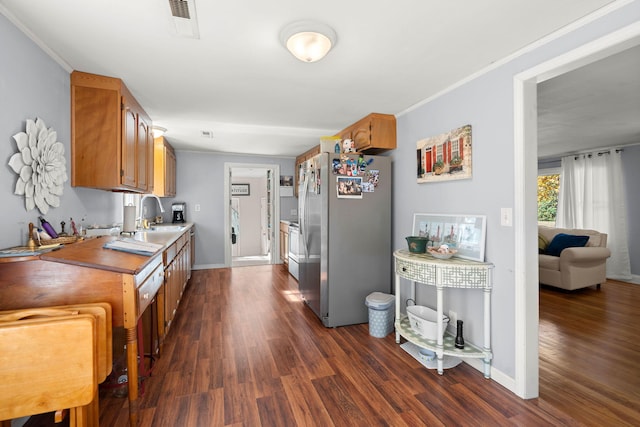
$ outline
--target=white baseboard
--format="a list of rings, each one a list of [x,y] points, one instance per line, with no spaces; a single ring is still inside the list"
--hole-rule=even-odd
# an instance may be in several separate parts
[[[636,284],[640,285],[640,275],[636,275],[632,274],[632,278],[630,282]]]
[[[491,368],[491,379],[504,387],[517,396],[515,380],[493,366]],[[463,359],[463,361],[475,369],[479,371],[484,374],[484,364],[483,359],[471,358],[467,359]]]
[[[192,268],[192,270],[199,270],[212,269],[225,268],[225,264],[195,264]]]

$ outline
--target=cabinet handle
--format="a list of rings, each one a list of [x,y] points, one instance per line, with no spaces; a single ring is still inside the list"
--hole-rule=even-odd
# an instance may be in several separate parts
[[[405,272],[407,271],[407,268],[406,267],[402,267],[402,271]]]
[[[143,300],[148,300],[149,298],[149,293],[144,293],[142,296]]]

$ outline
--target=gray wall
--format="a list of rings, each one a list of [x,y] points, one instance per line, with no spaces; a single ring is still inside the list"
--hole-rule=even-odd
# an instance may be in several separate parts
[[[289,158],[231,155],[186,151],[177,150],[176,154],[177,160],[177,196],[175,200],[187,203],[187,220],[196,223],[196,263],[195,268],[219,267],[224,265],[224,239],[225,235],[224,220],[225,201],[224,196],[224,163],[273,164],[280,165],[280,175],[293,175],[295,158]],[[290,208],[294,208],[296,199],[292,197],[280,197],[280,213],[282,219],[290,219]],[[199,212],[194,212],[194,206],[197,202],[202,207]],[[166,206],[170,206],[173,199],[168,199]]]
[[[514,76],[524,71],[638,20],[640,16],[640,2],[636,1],[587,25],[531,50],[456,88],[399,116],[397,122],[398,147],[392,154],[394,163],[393,237],[395,247],[406,247],[405,237],[411,233],[413,213],[467,213],[487,215],[486,260],[495,264],[492,300],[492,343],[494,355],[493,366],[510,378],[515,378],[515,289],[514,228],[500,226],[500,207],[515,207],[514,178]],[[473,157],[473,177],[469,180],[416,184],[416,141],[439,134],[467,124],[472,125]],[[465,335],[471,342],[482,343],[482,292],[454,290],[445,295],[445,307],[455,310],[459,319],[465,320]],[[432,292],[425,290],[417,296],[421,303],[435,307],[435,299]],[[631,203],[637,206],[637,199]]]
[[[12,135],[25,131],[26,120],[40,117],[51,128],[57,131],[58,140],[64,144],[69,178],[65,185],[60,207],[50,209],[45,218],[59,231],[61,221],[65,221],[69,231],[69,218],[73,217],[79,225],[83,217],[87,224],[108,224],[122,221],[122,196],[104,191],[70,187],[70,90],[69,73],[45,53],[4,17],[0,13],[0,51],[2,55],[0,62],[0,159],[0,196],[2,211],[0,226],[0,249],[26,243],[28,222],[36,224],[39,214],[37,210],[26,211],[23,197],[13,194],[17,176],[8,165],[9,158],[18,151]]]

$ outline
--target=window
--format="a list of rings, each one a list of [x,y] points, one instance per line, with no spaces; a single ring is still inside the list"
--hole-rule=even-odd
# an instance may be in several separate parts
[[[460,151],[460,141],[458,140],[453,140],[451,146],[451,158],[453,159],[457,158],[461,158]]]
[[[539,171],[537,182],[538,186],[537,198],[538,214],[538,224],[540,225],[555,226],[556,216],[558,204],[558,197],[560,182],[560,169],[546,169]]]

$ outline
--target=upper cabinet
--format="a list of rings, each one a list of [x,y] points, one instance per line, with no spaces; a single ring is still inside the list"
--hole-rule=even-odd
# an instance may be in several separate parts
[[[394,115],[372,113],[343,130],[337,135],[342,139],[351,139],[355,142],[356,150],[362,152],[369,154],[375,154],[396,148],[396,120]]]
[[[154,178],[153,183],[154,189],[153,193],[160,197],[174,197],[176,194],[176,156],[173,148],[163,137],[155,138],[154,145]]]
[[[396,120],[394,115],[375,113],[371,113],[357,122],[351,125],[337,134],[341,140],[348,139],[354,140],[357,152],[372,155],[378,154],[388,150],[392,150],[396,148]],[[321,146],[317,145],[304,153],[296,157],[295,165],[294,188],[295,196],[298,197],[298,190],[300,174],[304,162],[313,157],[321,152]]]
[[[87,187],[113,191],[125,191],[147,193],[153,191],[153,180],[154,174],[152,124],[151,120],[120,79],[73,71],[71,77],[71,186]]]

